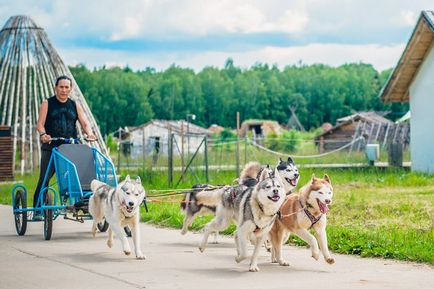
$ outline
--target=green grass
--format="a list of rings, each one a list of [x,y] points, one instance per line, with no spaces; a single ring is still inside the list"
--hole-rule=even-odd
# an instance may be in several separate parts
[[[359,255],[363,257],[380,257],[429,263],[434,265],[434,179],[428,175],[413,173],[400,169],[381,170],[373,168],[371,169],[331,170],[324,171],[316,169],[315,174],[321,177],[325,172],[331,177],[334,188],[334,201],[328,217],[328,226],[327,230],[330,249],[334,252]],[[183,216],[179,208],[179,204],[169,203],[151,203],[149,207],[149,213],[142,213],[142,219],[147,222],[163,226],[175,228],[182,228]],[[210,220],[212,216],[197,217],[190,230],[200,230]],[[306,183],[312,174],[314,170],[302,168],[300,185]],[[297,245],[306,245],[303,241],[292,235],[290,242]],[[232,225],[223,232],[231,235],[236,228]],[[233,179],[228,176],[228,183]],[[170,200],[176,199],[170,196]]]

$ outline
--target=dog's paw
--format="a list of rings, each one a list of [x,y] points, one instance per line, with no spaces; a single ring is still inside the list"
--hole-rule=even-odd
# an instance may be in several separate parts
[[[124,251],[124,254],[128,256],[131,254],[131,251]]]
[[[146,257],[143,253],[139,252],[141,253],[136,254],[136,259],[141,260],[145,260],[146,258]]]
[[[107,246],[110,248],[112,248],[113,244],[113,241],[112,240],[108,240],[107,242]]]
[[[260,271],[258,266],[256,265],[250,265],[249,270],[251,272],[259,272]]]
[[[275,258],[271,258],[271,263],[278,263],[277,259]]]
[[[318,261],[319,259],[319,252],[312,252],[312,258],[313,258]]]
[[[180,234],[181,232],[181,235],[185,235],[187,232],[187,230],[181,230]]]
[[[335,263],[335,259],[331,257],[325,259],[328,264],[334,264]]]
[[[199,250],[202,254],[204,252],[206,247],[204,246],[199,246]]]
[[[280,260],[279,263],[280,266],[290,266],[289,262],[288,262],[285,260]]]

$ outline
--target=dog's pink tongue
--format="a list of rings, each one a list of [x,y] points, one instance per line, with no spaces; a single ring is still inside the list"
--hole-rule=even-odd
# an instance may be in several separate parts
[[[320,211],[324,214],[326,214],[329,210],[329,209],[328,205],[321,202],[318,202],[320,207]]]

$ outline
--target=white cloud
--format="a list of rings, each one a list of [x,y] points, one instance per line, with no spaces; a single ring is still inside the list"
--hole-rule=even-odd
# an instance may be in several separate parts
[[[406,10],[404,10],[400,12],[400,14],[403,20],[404,24],[410,26],[414,26],[416,22],[416,18],[417,16],[414,11]]]
[[[378,70],[382,70],[393,67],[397,62],[404,48],[404,44],[400,44],[389,46],[382,46],[374,44],[362,45],[318,44],[310,44],[305,46],[285,47],[276,47],[270,46],[247,51],[235,51],[231,52],[215,51],[209,51],[198,53],[187,52],[179,53],[154,53],[84,49],[65,50],[60,51],[61,55],[65,58],[66,63],[73,65],[80,63],[86,64],[90,68],[104,66],[123,66],[127,65],[134,69],[143,69],[146,67],[153,67],[159,70],[163,70],[174,64],[184,67],[189,67],[199,71],[206,66],[212,66],[223,67],[227,58],[231,57],[234,61],[235,65],[247,68],[258,62],[267,63],[271,65],[276,64],[281,68],[287,65],[295,64],[301,61],[306,64],[322,63],[334,66],[338,66],[347,63],[362,62],[371,64]]]

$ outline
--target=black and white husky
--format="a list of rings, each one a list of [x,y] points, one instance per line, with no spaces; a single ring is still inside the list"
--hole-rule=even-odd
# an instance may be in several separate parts
[[[199,246],[200,251],[204,251],[207,245],[209,234],[220,231],[227,227],[231,221],[235,220],[237,224],[237,229],[235,237],[237,252],[236,262],[240,262],[247,258],[247,245],[253,234],[255,240],[254,244],[255,248],[251,259],[249,271],[255,272],[259,271],[257,260],[259,249],[265,240],[274,222],[278,215],[279,210],[286,197],[286,193],[284,189],[283,181],[276,168],[273,172],[268,169],[263,170],[255,186],[251,187],[240,185],[231,189],[224,188],[219,190],[220,200],[216,208],[216,215],[214,219],[206,225],[202,241]]]
[[[217,204],[220,202],[219,195],[219,189],[208,185],[198,185],[191,191],[186,193],[180,207],[184,211],[185,215],[181,234],[186,234],[190,225],[198,215],[215,214]],[[299,172],[293,160],[289,156],[287,161],[279,160],[276,168],[279,175],[283,181],[284,190],[288,195],[296,187],[299,179]],[[248,162],[237,180],[238,183],[248,187],[252,187],[256,185],[262,172],[270,167],[263,167],[257,162]],[[224,188],[231,188],[236,186],[229,186],[229,185]]]
[[[139,208],[145,197],[145,192],[139,177],[134,181],[128,177],[115,188],[97,180],[93,180],[91,184],[91,189],[93,193],[89,201],[89,211],[93,218],[92,234],[95,238],[97,228],[97,224],[103,222],[104,218],[109,224],[107,245],[111,248],[113,244],[113,230],[122,243],[123,252],[127,255],[131,255],[131,249],[123,228],[128,225],[131,229],[135,252],[137,259],[146,259],[140,248],[140,230],[139,226],[140,212]]]

